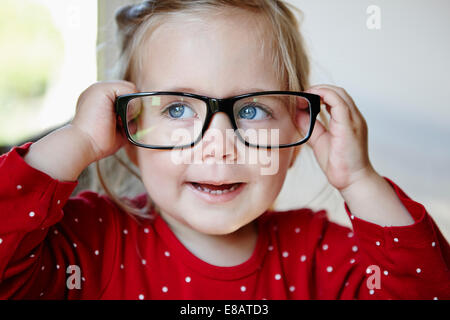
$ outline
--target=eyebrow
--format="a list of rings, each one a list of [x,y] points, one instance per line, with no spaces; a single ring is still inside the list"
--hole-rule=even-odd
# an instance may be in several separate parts
[[[208,96],[208,95],[201,92],[195,89],[186,87],[171,87],[164,90],[158,90],[161,91],[165,91],[180,92],[191,93],[199,95]],[[230,95],[226,97],[237,96],[243,94],[256,92],[267,91],[275,91],[275,89],[271,90],[269,89],[253,88],[249,88],[245,90],[233,90],[231,94],[232,95]]]

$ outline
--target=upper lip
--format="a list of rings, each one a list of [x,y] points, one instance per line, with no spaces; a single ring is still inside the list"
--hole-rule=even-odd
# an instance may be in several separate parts
[[[231,184],[244,183],[240,181],[219,181],[205,180],[203,181],[188,181],[189,183],[206,184],[218,186],[223,185]]]

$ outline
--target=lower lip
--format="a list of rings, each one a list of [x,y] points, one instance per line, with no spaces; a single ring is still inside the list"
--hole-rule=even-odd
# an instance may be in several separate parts
[[[242,183],[234,190],[227,193],[219,194],[211,194],[211,193],[198,190],[195,186],[190,183],[186,183],[190,190],[191,190],[199,197],[203,200],[209,203],[222,203],[227,202],[232,200],[236,197],[242,192],[246,185],[246,183]]]

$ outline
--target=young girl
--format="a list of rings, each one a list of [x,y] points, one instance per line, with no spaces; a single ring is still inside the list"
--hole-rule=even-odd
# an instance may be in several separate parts
[[[377,173],[369,162],[365,120],[345,90],[331,85],[308,86],[309,67],[295,17],[285,2],[272,0],[154,0],[122,8],[117,14],[122,40],[123,80],[96,83],[80,95],[73,123],[35,142],[14,148],[0,158],[0,297],[16,299],[411,299],[450,299],[450,250],[448,244],[423,206],[412,200],[393,182]],[[115,100],[122,95],[156,91],[189,93],[220,99],[256,92],[275,91],[306,92],[303,102],[320,96],[330,115],[329,128],[317,120],[308,142],[328,180],[342,195],[353,226],[352,230],[327,221],[326,211],[313,212],[307,208],[278,213],[270,208],[280,191],[288,170],[293,164],[301,146],[265,149],[277,169],[274,174],[261,174],[264,163],[241,161],[248,150],[259,150],[238,139],[211,134],[226,131],[254,120],[277,118],[253,100],[235,112],[233,120],[226,112],[228,106],[213,114],[201,139],[185,149],[155,149],[149,144],[138,146],[134,143],[140,135],[130,127],[140,125],[138,121],[129,123],[116,116]],[[116,199],[89,191],[70,198],[81,172],[90,164],[114,154],[123,147],[139,170],[147,192],[130,201],[148,217],[131,216]],[[175,106],[169,108],[146,136],[155,143],[171,126],[197,121],[204,115],[190,105],[186,96]],[[312,117],[301,117],[299,110],[290,111],[297,116],[284,115],[280,133],[287,133],[290,119],[306,137]],[[126,107],[126,118],[136,119],[163,104],[154,98],[146,110]],[[176,156],[201,162],[174,162]],[[186,122],[173,122],[182,117]],[[212,106],[220,100],[210,100]]]

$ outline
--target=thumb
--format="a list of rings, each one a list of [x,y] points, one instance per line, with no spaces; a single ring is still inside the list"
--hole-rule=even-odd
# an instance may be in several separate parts
[[[330,134],[321,122],[315,120],[315,125],[311,136],[307,143],[311,146],[316,157],[317,161],[322,169],[325,170],[328,159],[331,140]]]
[[[308,133],[310,125],[310,118],[309,114],[302,112],[300,112],[297,116],[297,122],[300,130],[303,136],[306,136]]]
[[[320,122],[316,120],[311,136],[307,142],[307,143],[312,149],[321,168],[324,169],[326,165],[328,158],[329,149],[330,141],[330,135],[326,128]],[[310,118],[309,114],[301,112],[297,117],[297,123],[300,130],[302,134],[306,137],[308,133],[310,126]]]

